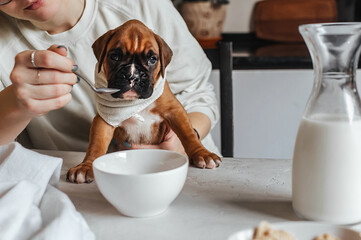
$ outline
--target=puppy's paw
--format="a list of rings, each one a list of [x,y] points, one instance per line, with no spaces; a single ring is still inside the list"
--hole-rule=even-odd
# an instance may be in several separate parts
[[[216,167],[219,167],[221,163],[221,158],[217,155],[213,153],[212,153],[205,149],[202,149],[192,154],[191,159],[193,163],[196,167],[203,168],[212,169]]]
[[[74,183],[90,183],[94,180],[94,176],[92,167],[92,163],[85,163],[83,162],[77,166],[69,169],[68,173],[67,174],[67,181]]]

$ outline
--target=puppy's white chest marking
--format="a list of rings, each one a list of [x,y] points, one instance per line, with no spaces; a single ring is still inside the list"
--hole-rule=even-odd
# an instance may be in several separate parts
[[[153,136],[152,129],[152,125],[155,123],[159,124],[159,123],[163,121],[163,118],[162,118],[158,115],[151,112],[151,111],[154,107],[154,104],[151,104],[151,105],[133,117],[130,118],[122,122],[120,126],[126,131],[129,137],[129,141],[135,143],[139,143],[141,139],[145,140],[146,142],[150,142]]]

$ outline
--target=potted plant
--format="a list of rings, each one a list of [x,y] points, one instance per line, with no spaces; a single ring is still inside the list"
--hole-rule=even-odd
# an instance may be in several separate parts
[[[203,48],[210,48],[215,47],[217,42],[221,39],[221,35],[226,14],[226,5],[230,2],[227,0],[173,0],[177,7],[180,13],[184,19],[190,31],[193,35],[199,42]]]

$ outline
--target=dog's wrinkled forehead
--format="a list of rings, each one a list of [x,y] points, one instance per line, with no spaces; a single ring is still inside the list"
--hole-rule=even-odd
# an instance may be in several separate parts
[[[159,52],[158,46],[155,38],[153,33],[147,28],[141,24],[140,26],[136,26],[132,25],[124,29],[120,29],[114,34],[113,39],[114,41],[111,42],[108,50],[119,48],[121,49],[123,53],[132,54],[130,55],[144,53],[150,50],[158,54]]]

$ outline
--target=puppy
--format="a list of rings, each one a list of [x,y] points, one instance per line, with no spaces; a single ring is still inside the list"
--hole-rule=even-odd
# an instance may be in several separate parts
[[[173,94],[164,78],[166,68],[172,58],[172,51],[163,39],[155,34],[142,23],[136,20],[130,20],[119,27],[106,33],[96,40],[92,47],[98,62],[96,71],[101,74],[107,83],[107,87],[120,89],[120,91],[109,96],[113,101],[125,102],[151,99],[158,90],[158,86],[163,82],[163,90],[158,98],[138,114],[129,118],[114,126],[105,121],[98,112],[93,121],[90,132],[90,140],[85,157],[82,163],[68,171],[67,176],[68,181],[78,183],[93,182],[93,175],[92,164],[95,159],[105,154],[113,137],[119,143],[127,142],[139,144],[160,144],[170,129],[174,131],[180,140],[192,164],[200,168],[211,168],[218,167],[221,161],[220,157],[204,148],[197,136],[183,107]]]

